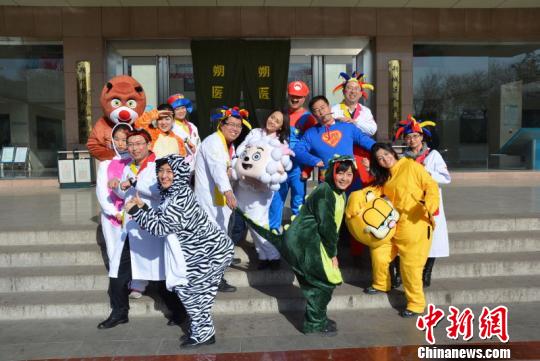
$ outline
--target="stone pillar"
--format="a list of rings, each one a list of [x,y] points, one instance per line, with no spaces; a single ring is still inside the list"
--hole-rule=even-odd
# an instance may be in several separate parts
[[[378,132],[377,136],[378,140],[388,140],[392,137],[391,130],[388,125],[389,113],[389,80],[388,60],[401,60],[401,116],[404,120],[408,114],[413,112],[413,76],[412,72],[413,48],[413,42],[412,37],[396,36],[378,36],[376,39],[376,65],[377,73],[376,82],[377,104],[377,109],[376,117],[378,125]]]
[[[65,110],[65,142],[67,149],[80,148],[78,125],[76,82],[76,65],[78,61],[86,60],[90,62],[91,70],[92,116],[95,122],[101,115],[101,109],[99,103],[99,97],[103,83],[105,68],[104,64],[105,58],[105,43],[102,35],[101,22],[101,13],[100,8],[89,8],[75,7],[73,8],[62,8],[62,26],[64,53]]]

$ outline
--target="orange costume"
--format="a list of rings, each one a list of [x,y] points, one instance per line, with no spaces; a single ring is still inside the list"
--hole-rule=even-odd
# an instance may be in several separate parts
[[[166,132],[153,125],[152,122],[158,118],[158,111],[154,109],[154,110],[145,113],[135,120],[135,128],[144,128],[151,136],[152,140],[151,149],[156,154],[156,158],[161,158],[173,154],[178,154],[185,158],[187,154],[185,144],[183,140],[172,131],[172,129]]]
[[[136,119],[142,114],[146,106],[146,97],[143,89],[139,82],[127,75],[121,75],[110,79],[102,89],[100,100],[103,112],[103,116],[96,122],[86,144],[91,155],[100,161],[112,159],[116,154],[112,146],[112,129],[116,124],[123,123],[133,124]]]

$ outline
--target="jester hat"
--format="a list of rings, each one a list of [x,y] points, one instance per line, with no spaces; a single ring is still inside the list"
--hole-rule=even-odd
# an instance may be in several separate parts
[[[372,91],[374,90],[374,85],[364,82],[364,73],[359,72],[355,71],[349,76],[346,72],[341,72],[338,77],[341,77],[345,80],[333,89],[333,93],[341,89],[344,89],[348,82],[356,82],[360,85],[362,97],[367,98],[368,96],[364,89],[368,89]]]
[[[237,106],[230,108],[227,106],[223,106],[218,108],[216,113],[211,116],[211,121],[218,121],[219,125],[230,116],[237,118],[242,120],[242,124],[249,129],[252,129],[252,127],[248,120],[249,113],[246,109],[241,109]]]
[[[424,134],[431,138],[431,133],[425,126],[434,126],[437,124],[432,121],[427,120],[422,122],[418,122],[410,113],[405,121],[404,119],[398,123],[399,127],[395,134],[394,139],[398,139],[402,136],[404,136],[411,133],[415,133]]]
[[[177,93],[179,94],[174,94],[170,96],[167,100],[167,103],[173,107],[173,109],[184,106],[188,112],[188,113],[192,113],[193,107],[191,101],[187,98],[185,98],[183,94]]]

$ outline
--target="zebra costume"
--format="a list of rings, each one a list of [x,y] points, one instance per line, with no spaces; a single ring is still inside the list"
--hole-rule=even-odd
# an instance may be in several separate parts
[[[211,314],[211,310],[216,296],[218,285],[223,276],[225,270],[230,264],[234,251],[234,245],[230,238],[211,221],[197,202],[189,185],[190,175],[190,165],[180,156],[174,154],[156,161],[156,172],[163,164],[168,163],[174,172],[173,184],[165,190],[160,187],[161,195],[161,202],[158,209],[132,207],[130,212],[138,224],[144,229],[156,236],[176,235],[182,250],[186,266],[186,277],[187,281],[183,284],[175,285],[174,289],[184,306],[191,320],[190,331],[190,338],[197,343],[203,343],[216,335]]]

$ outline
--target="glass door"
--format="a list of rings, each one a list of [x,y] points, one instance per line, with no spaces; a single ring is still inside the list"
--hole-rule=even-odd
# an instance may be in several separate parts
[[[151,109],[155,108],[160,104],[157,102],[162,100],[162,96],[159,92],[160,87],[158,83],[159,75],[158,69],[159,67],[159,57],[156,56],[150,57],[123,57],[123,73],[132,76],[140,82],[146,94],[147,102],[147,109]]]

